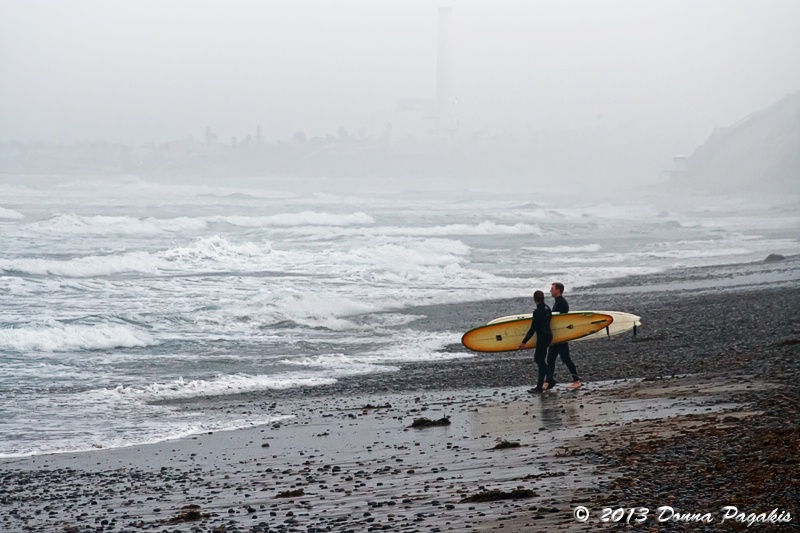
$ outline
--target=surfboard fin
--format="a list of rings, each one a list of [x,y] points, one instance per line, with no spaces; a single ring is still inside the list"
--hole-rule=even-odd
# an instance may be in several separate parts
[[[633,329],[633,337],[636,337],[637,333],[637,326],[638,325],[634,324]]]

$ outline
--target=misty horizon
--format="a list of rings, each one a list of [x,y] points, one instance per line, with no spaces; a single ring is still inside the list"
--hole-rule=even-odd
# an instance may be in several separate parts
[[[379,137],[389,124],[396,129],[398,101],[436,97],[438,7],[452,7],[453,86],[458,105],[458,136],[570,131],[660,130],[666,132],[665,151],[686,152],[703,142],[716,127],[727,126],[799,89],[800,74],[792,59],[800,41],[792,21],[800,19],[800,5],[793,2],[623,2],[607,3],[449,2],[316,2],[223,4],[216,2],[133,3],[86,1],[68,2],[5,2],[0,8],[0,67],[6,76],[0,87],[0,141],[106,141],[131,145],[190,138],[201,139],[208,127],[222,143],[254,134],[259,126],[266,142],[290,138],[299,131],[310,137],[335,134],[341,130]]]

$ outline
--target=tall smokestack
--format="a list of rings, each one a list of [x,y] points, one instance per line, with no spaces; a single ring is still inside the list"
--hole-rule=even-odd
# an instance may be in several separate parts
[[[454,132],[456,124],[454,108],[455,104],[453,73],[452,48],[452,9],[448,7],[440,7],[438,11],[438,44],[437,67],[436,110],[436,129],[442,132]]]

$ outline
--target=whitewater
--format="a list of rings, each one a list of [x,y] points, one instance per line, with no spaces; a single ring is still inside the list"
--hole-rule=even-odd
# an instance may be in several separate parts
[[[428,189],[398,186],[336,192],[311,181],[257,180],[217,184],[144,180],[134,177],[27,179],[0,179],[0,458],[126,446],[274,422],[281,417],[175,407],[164,400],[258,392],[268,398],[271,390],[331,383],[342,377],[399,370],[406,363],[473,355],[444,348],[459,341],[462,331],[415,331],[409,307],[526,296],[558,279],[574,294],[597,283],[678,268],[760,262],[769,254],[799,255],[800,204],[796,198],[689,198],[647,193],[625,199],[587,197],[565,201],[566,195],[521,190],[504,195],[467,189]]]

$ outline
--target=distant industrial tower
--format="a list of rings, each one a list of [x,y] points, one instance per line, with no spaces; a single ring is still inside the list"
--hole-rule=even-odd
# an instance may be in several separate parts
[[[451,136],[455,134],[458,126],[458,120],[456,111],[457,101],[455,97],[452,36],[452,29],[453,9],[448,7],[441,7],[438,11],[438,34],[436,96],[435,100],[425,99],[406,99],[398,101],[397,108],[401,116],[401,121],[407,126],[401,130],[427,130],[432,134]],[[427,127],[420,125],[414,128],[414,124],[422,122],[427,123]],[[433,126],[431,130],[431,121]]]
[[[438,49],[437,60],[436,129],[441,132],[454,133],[457,125],[455,117],[455,110],[456,102],[454,94],[454,82],[452,52],[452,8],[439,8],[438,17]]]

